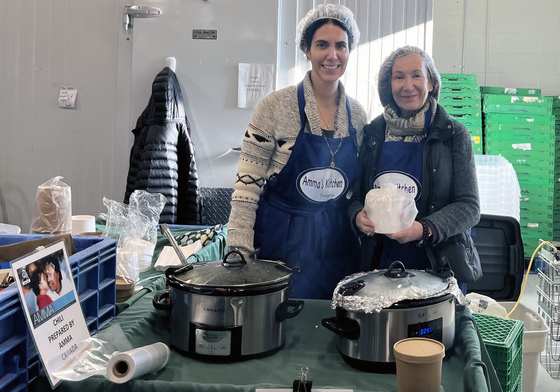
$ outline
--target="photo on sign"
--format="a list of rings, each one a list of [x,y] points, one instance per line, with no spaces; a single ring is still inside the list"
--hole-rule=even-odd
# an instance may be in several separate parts
[[[74,283],[69,262],[63,240],[62,240],[15,260],[11,264],[19,294],[21,303],[32,338],[50,383],[54,389],[62,380],[52,375],[70,364],[79,353],[84,350],[86,340],[90,338],[89,330],[84,317]]]
[[[57,250],[57,251],[17,269],[17,273],[21,284],[21,291],[24,297],[24,304],[31,319],[33,328],[36,328],[76,301],[76,296],[72,289],[72,284],[67,264],[65,263],[63,250]]]

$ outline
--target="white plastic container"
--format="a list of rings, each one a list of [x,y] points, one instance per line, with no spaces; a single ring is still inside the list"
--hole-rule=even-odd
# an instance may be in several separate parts
[[[523,348],[522,392],[535,392],[536,388],[540,353],[545,349],[546,339],[549,332],[549,328],[543,318],[537,313],[529,309],[520,303],[515,310],[510,316],[511,319],[520,320],[524,321]],[[498,302],[506,309],[508,313],[512,310],[516,302]]]

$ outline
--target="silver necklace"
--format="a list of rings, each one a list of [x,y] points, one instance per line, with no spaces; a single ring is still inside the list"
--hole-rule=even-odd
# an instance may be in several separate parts
[[[333,153],[333,151],[327,138],[324,132],[322,132],[322,135],[326,143],[331,155],[331,162],[330,166],[335,168],[334,158],[337,153],[340,149],[344,139],[340,138],[339,144],[337,148]],[[334,115],[334,126],[333,124],[332,129],[336,134],[337,126],[338,104],[337,102],[336,107],[336,111]],[[329,126],[327,122],[326,122],[318,105],[317,106],[317,107],[320,117],[323,121],[327,128],[326,130],[329,130]],[[332,111],[331,113],[331,117],[333,115]]]
[[[335,167],[334,158],[337,153],[341,147],[341,146],[343,142],[343,138],[340,138],[340,140],[339,144],[337,148],[333,153],[333,151],[331,147],[329,142],[324,133],[323,134],[323,138],[324,138],[330,152],[331,156],[331,162],[330,166],[333,167]]]

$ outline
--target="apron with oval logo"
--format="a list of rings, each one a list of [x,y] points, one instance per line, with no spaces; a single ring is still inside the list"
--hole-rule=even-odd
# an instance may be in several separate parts
[[[422,191],[421,185],[424,142],[419,143],[399,141],[386,141],[383,146],[373,185],[374,189],[392,185],[414,197],[418,206],[419,201]],[[402,261],[407,269],[424,269],[429,265],[425,250],[417,246],[415,241],[402,244],[385,236],[380,235],[379,240],[382,244],[383,248],[379,265],[379,269],[387,269],[394,260]]]
[[[359,244],[357,237],[352,232],[347,214],[348,201],[346,195],[350,183],[358,177],[356,129],[352,126],[348,99],[346,103],[348,115],[349,136],[342,138],[331,138],[305,133],[306,116],[304,111],[305,103],[302,83],[298,87],[298,103],[302,127],[297,137],[289,159],[278,175],[267,182],[259,203],[255,225],[255,248],[259,248],[258,257],[262,259],[279,260],[291,266],[299,266],[299,272],[294,273],[292,285],[293,292],[292,296],[298,298],[317,298],[330,299],[338,282],[356,269]],[[332,168],[331,159],[335,163]],[[331,151],[336,153],[333,158]]]

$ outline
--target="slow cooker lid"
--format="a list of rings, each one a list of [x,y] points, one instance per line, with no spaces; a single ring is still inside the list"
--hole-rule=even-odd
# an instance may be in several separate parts
[[[422,270],[406,270],[402,262],[396,261],[386,270],[379,270],[354,274],[340,281],[333,294],[333,307],[341,307],[350,311],[361,311],[367,313],[378,312],[401,301],[410,300],[419,300],[437,297],[450,293],[457,295],[458,286],[454,277],[443,278]]]
[[[168,274],[168,277],[171,281],[180,282],[183,287],[226,288],[246,288],[267,286],[286,283],[287,285],[291,280],[292,274],[292,270],[282,262],[269,260],[255,259],[245,259],[241,254],[238,260],[228,259],[230,252],[221,260],[205,262],[192,263],[193,268],[189,268],[181,269],[172,274]]]

